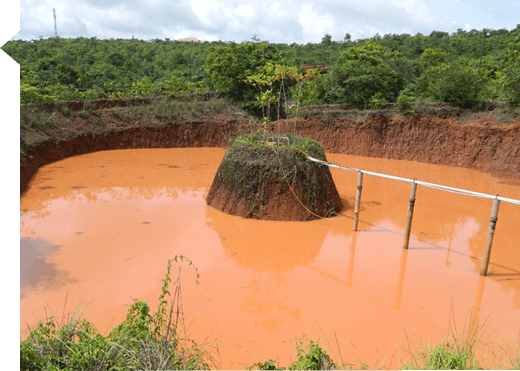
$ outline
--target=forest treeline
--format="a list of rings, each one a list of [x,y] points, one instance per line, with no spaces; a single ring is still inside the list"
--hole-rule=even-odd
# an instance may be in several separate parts
[[[265,88],[272,92],[284,92],[287,100],[299,100],[305,105],[347,103],[380,106],[392,101],[404,106],[415,101],[449,102],[462,106],[474,105],[479,102],[493,100],[520,105],[520,24],[513,30],[458,31],[453,33],[434,31],[429,35],[390,34],[352,41],[348,33],[342,41],[333,41],[330,35],[325,35],[320,43],[296,44],[277,44],[261,41],[255,36],[249,41],[238,43],[212,42],[198,43],[156,39],[152,40],[79,38],[71,39],[53,38],[27,41],[21,40],[10,41],[1,48],[20,64],[21,103],[150,95],[215,91],[225,92],[244,108],[258,112],[263,91],[261,84],[245,80],[252,75],[263,77],[267,82]],[[270,79],[267,64],[278,67],[293,66],[300,72],[305,65],[316,67],[315,73],[309,76],[294,74],[287,78]],[[484,44],[482,59],[479,69],[481,51]]]

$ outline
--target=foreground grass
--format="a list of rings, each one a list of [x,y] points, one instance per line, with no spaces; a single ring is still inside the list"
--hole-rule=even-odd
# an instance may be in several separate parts
[[[94,371],[113,370],[186,370],[219,368],[213,356],[218,350],[216,342],[199,344],[188,338],[184,320],[181,296],[180,271],[170,294],[170,279],[172,261],[170,259],[156,312],[152,313],[148,303],[135,300],[124,321],[105,336],[101,334],[87,321],[77,313],[60,324],[53,315],[47,318],[30,331],[28,338],[20,344],[20,370],[90,370]],[[517,336],[513,345],[501,339],[490,347],[479,340],[487,324],[479,325],[468,320],[460,332],[455,325],[452,308],[450,315],[448,336],[435,346],[412,347],[405,333],[405,350],[399,350],[399,368],[404,369],[419,369],[462,370],[490,368],[511,369],[520,369],[520,340]],[[320,337],[316,342],[305,337],[295,339],[296,360],[286,367],[271,359],[251,365],[247,369],[272,370],[304,370],[369,369],[368,365],[362,362],[350,363],[346,361],[334,333],[337,352],[333,350],[331,338]],[[384,363],[384,358],[380,365],[373,365],[372,369],[380,369]],[[192,263],[188,258],[180,256],[180,260]],[[487,353],[481,350],[488,346]]]
[[[171,267],[171,261],[169,261],[157,311],[152,313],[148,303],[136,300],[130,308],[125,321],[116,327],[106,336],[97,332],[90,323],[76,314],[65,323],[60,325],[52,316],[41,322],[30,333],[27,339],[20,344],[20,370],[126,370],[209,369],[215,365],[211,355],[215,343],[198,344],[187,338],[182,312],[181,289],[179,276],[174,285],[173,295],[169,292]]]
[[[465,370],[500,369],[520,369],[520,343],[513,323],[512,329],[515,335],[515,344],[508,343],[502,339],[490,344],[484,343],[481,339],[490,318],[489,316],[483,324],[478,324],[477,313],[471,312],[460,331],[455,324],[455,319],[453,307],[451,307],[448,326],[448,335],[442,339],[440,343],[433,347],[430,342],[420,347],[413,347],[408,343],[404,352],[408,354],[405,361],[400,354],[401,369]],[[409,339],[405,334],[406,342]]]

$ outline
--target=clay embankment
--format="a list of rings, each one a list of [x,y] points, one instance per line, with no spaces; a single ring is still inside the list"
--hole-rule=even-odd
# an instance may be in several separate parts
[[[518,119],[495,125],[497,118],[492,114],[471,117],[467,115],[463,120],[446,114],[427,116],[405,117],[394,111],[373,112],[348,110],[330,112],[318,111],[316,116],[305,111],[297,126],[297,133],[318,140],[327,152],[407,160],[459,166],[520,175],[520,123]],[[116,149],[192,147],[208,147],[227,146],[230,139],[257,126],[252,124],[249,116],[237,108],[229,105],[216,110],[203,108],[210,103],[200,102],[190,114],[168,115],[153,113],[154,105],[146,112],[146,106],[134,107],[120,107],[120,100],[116,102],[102,103],[112,107],[76,112],[54,111],[52,124],[29,125],[22,114],[21,123],[20,192],[24,192],[31,178],[41,166],[69,157],[97,151]],[[285,123],[271,125],[272,132],[285,127]],[[93,101],[91,107],[100,105]],[[287,125],[292,129],[292,122]]]
[[[362,121],[357,121],[350,118],[312,118],[300,120],[297,127],[298,134],[311,137],[321,143],[327,152],[370,157],[387,158],[465,167],[520,175],[520,123],[499,126],[482,124],[482,117],[462,123],[456,119],[433,117],[392,117],[381,115],[369,117]]]

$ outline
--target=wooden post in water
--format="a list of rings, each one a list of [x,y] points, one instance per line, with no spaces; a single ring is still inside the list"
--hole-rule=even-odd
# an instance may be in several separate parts
[[[359,218],[360,202],[362,188],[363,174],[360,170],[358,176],[357,188],[357,192],[355,204],[354,218],[353,227],[353,231],[357,231],[358,221]]]
[[[412,183],[409,201],[409,205],[406,224],[405,231],[403,247],[404,249],[408,249],[410,236],[413,213],[415,201],[416,190],[417,184],[414,179]]]
[[[483,260],[483,263],[481,269],[480,275],[485,276],[487,275],[488,266],[489,262],[493,239],[497,221],[498,210],[499,208],[500,200],[496,197],[493,203],[488,232]]]

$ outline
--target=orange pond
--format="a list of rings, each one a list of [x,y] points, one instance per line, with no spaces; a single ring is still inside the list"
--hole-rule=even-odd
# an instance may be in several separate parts
[[[259,221],[228,215],[205,205],[205,198],[225,150],[220,148],[191,148],[187,149],[150,149],[105,151],[70,158],[42,167],[32,180],[20,203],[21,271],[21,337],[25,338],[32,327],[50,311],[57,315],[82,307],[85,316],[103,333],[122,321],[133,298],[147,301],[156,309],[169,258],[183,254],[193,261],[201,276],[197,291],[194,269],[182,263],[181,277],[183,303],[191,336],[199,342],[219,339],[216,367],[240,369],[271,358],[286,366],[295,359],[295,337],[330,340],[329,353],[337,360],[341,351],[344,361],[376,367],[395,368],[400,366],[398,348],[405,357],[404,333],[413,346],[440,341],[447,331],[451,306],[457,327],[460,331],[475,306],[482,321],[489,320],[482,341],[489,342],[499,339],[508,344],[518,336],[520,325],[520,206],[501,202],[488,278],[478,276],[493,200],[458,195],[418,186],[409,251],[401,249],[411,184],[365,175],[358,233],[352,231],[352,216],[358,173],[335,169],[330,169],[345,207],[338,217],[308,222],[281,222]],[[520,179],[459,168],[393,160],[329,154],[328,160],[354,167],[466,189],[520,199]]]

